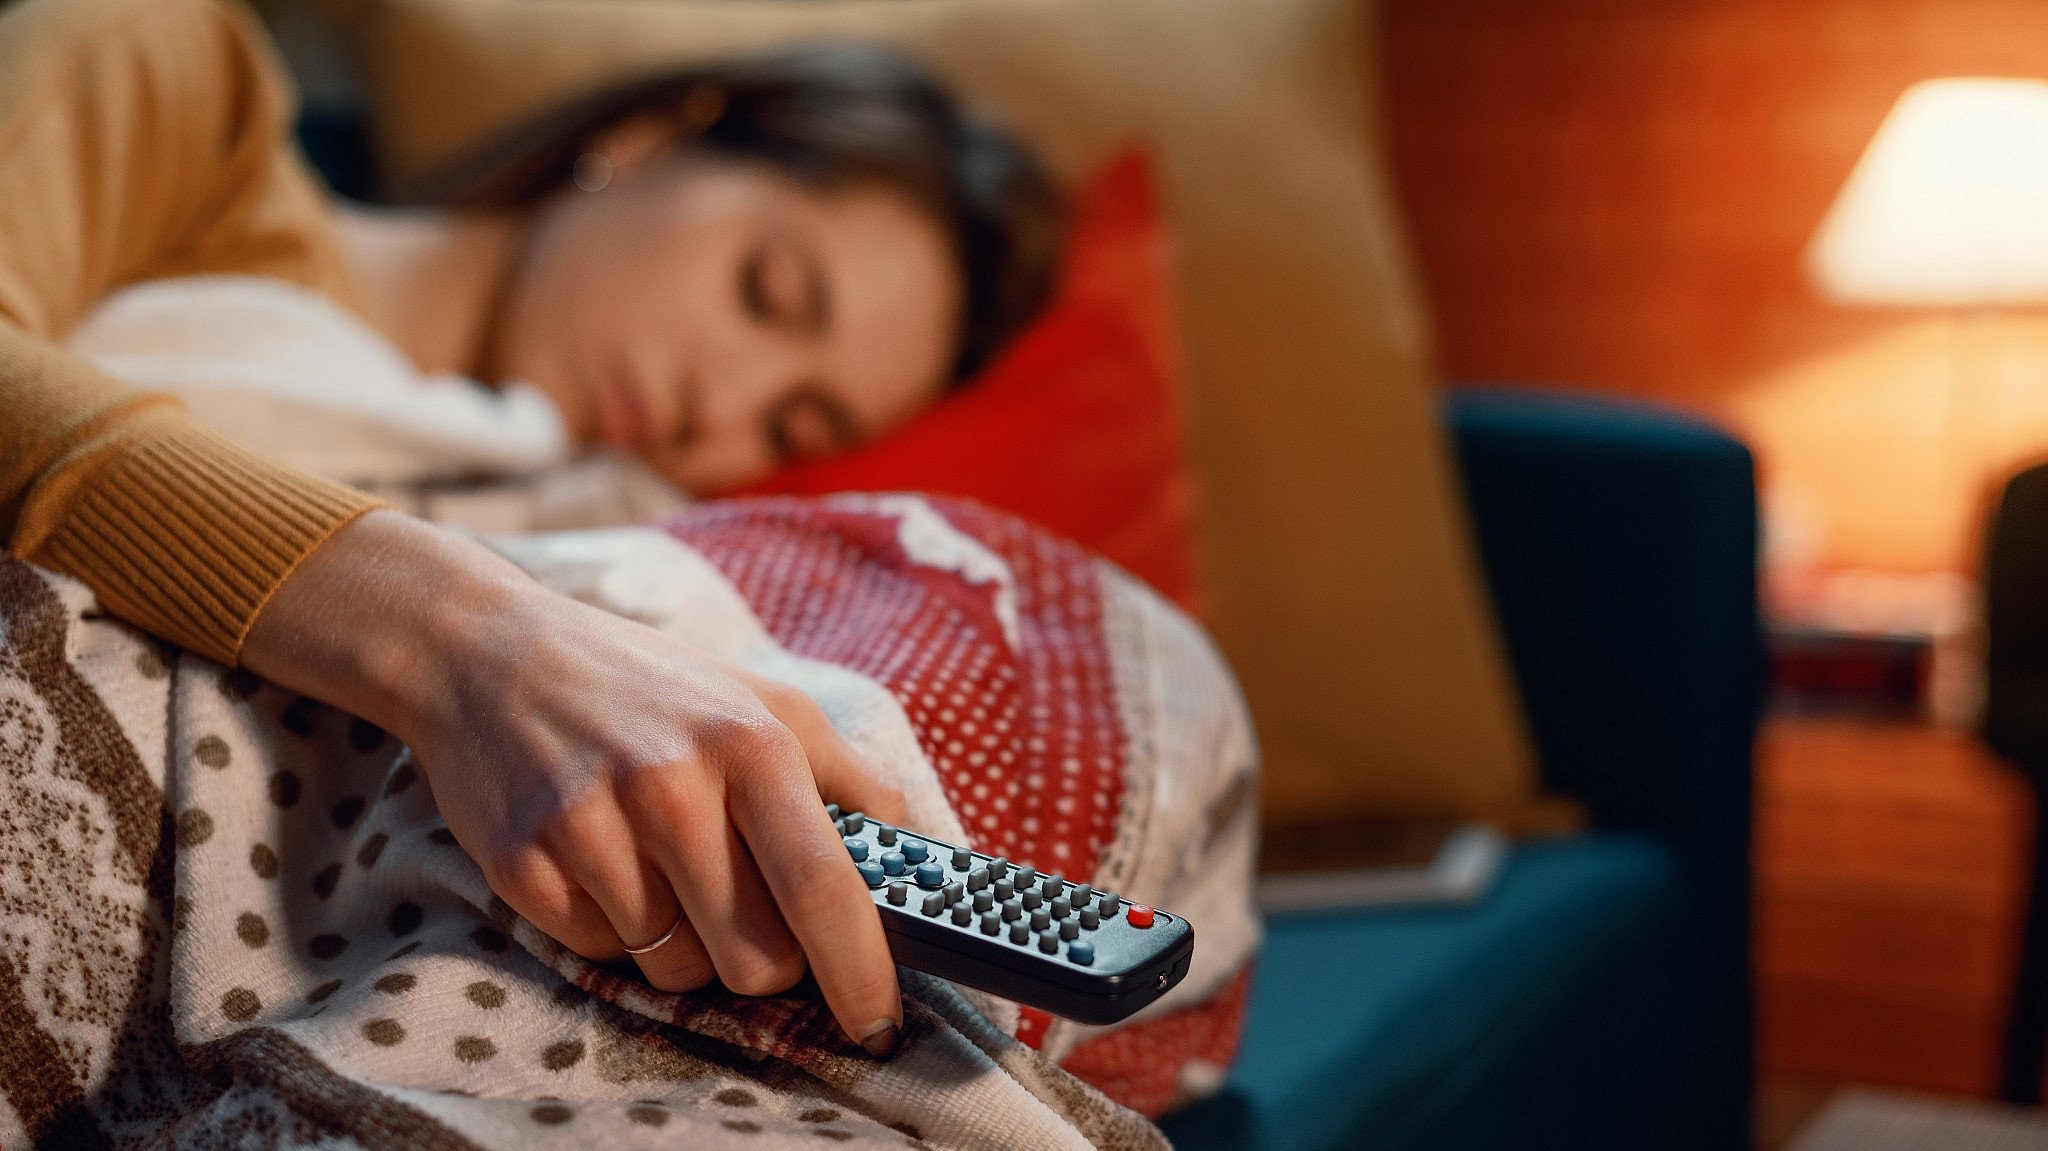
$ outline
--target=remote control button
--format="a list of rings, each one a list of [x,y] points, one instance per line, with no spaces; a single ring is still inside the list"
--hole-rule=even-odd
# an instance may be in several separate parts
[[[907,867],[903,853],[896,851],[891,851],[883,854],[880,861],[886,874],[892,876],[899,876],[905,873]]]
[[[897,830],[893,827],[885,824],[877,824],[876,840],[883,846],[892,846],[896,844],[898,836]]]
[[[842,816],[842,810],[839,804],[826,804],[826,811],[828,818],[836,821]]]
[[[1029,920],[1031,928],[1038,931],[1046,930],[1051,925],[1051,918],[1049,912],[1044,908],[1040,908],[1031,912]]]
[[[881,887],[886,881],[886,876],[880,864],[874,861],[867,861],[858,864],[858,870],[868,887],[873,888]]]
[[[1144,929],[1151,927],[1154,921],[1154,909],[1146,905],[1133,903],[1126,912],[1126,918],[1132,927]]]
[[[995,937],[1000,931],[1000,918],[994,911],[989,911],[980,918],[979,927],[982,934]]]
[[[942,890],[948,905],[962,901],[965,894],[963,885],[957,881],[952,881],[947,883]]]
[[[945,909],[945,901],[941,892],[934,891],[927,894],[922,905],[923,914],[929,917],[935,917],[943,913]]]
[[[1008,900],[1015,895],[1015,885],[1006,878],[997,880],[993,885],[994,897],[999,900]]]
[[[917,865],[915,872],[915,880],[920,887],[928,889],[940,888],[945,882],[943,867],[935,862],[925,862]]]
[[[1061,895],[1064,889],[1064,882],[1059,876],[1045,876],[1040,885],[1040,889],[1043,895],[1049,899]]]
[[[1079,923],[1082,928],[1088,930],[1096,930],[1100,924],[1100,916],[1096,908],[1090,906],[1082,909],[1078,914]]]
[[[992,880],[999,880],[1005,878],[1010,870],[1014,865],[1004,857],[997,857],[988,861],[987,866],[990,871]]]
[[[929,845],[922,841],[914,839],[905,838],[899,849],[911,864],[921,864],[929,857]]]
[[[1035,882],[1037,875],[1035,868],[1027,865],[1018,866],[1017,872],[1014,877],[1016,884],[1019,888],[1027,887]]]
[[[844,815],[842,822],[845,830],[843,834],[850,836],[859,834],[865,826],[866,818],[863,813],[854,812]]]
[[[1084,905],[1092,900],[1094,893],[1090,884],[1082,883],[1075,886],[1070,893],[1070,898],[1074,906],[1079,907]]]
[[[852,859],[857,863],[867,859],[869,852],[869,845],[863,840],[849,838],[845,840],[845,845]]]
[[[1045,954],[1057,954],[1059,947],[1059,938],[1053,933],[1049,931],[1038,936],[1038,949]]]
[[[1089,940],[1075,940],[1068,945],[1068,958],[1073,962],[1079,965],[1092,965],[1094,957],[1094,945]]]
[[[1000,910],[1002,919],[1006,921],[1017,921],[1023,916],[1023,909],[1015,900],[1002,903]]]
[[[1072,919],[1067,919],[1060,922],[1059,927],[1059,937],[1064,940],[1073,940],[1077,938],[1080,930],[1078,923]]]
[[[1049,905],[1052,916],[1057,919],[1063,919],[1072,914],[1072,906],[1067,897],[1062,896],[1052,899]]]
[[[1021,944],[1026,943],[1030,936],[1029,930],[1023,922],[1016,922],[1011,925],[1009,933],[1010,942]]]
[[[974,917],[972,912],[965,902],[955,904],[952,909],[951,920],[955,925],[964,927],[970,924]]]
[[[888,887],[887,898],[890,903],[897,906],[903,906],[907,903],[908,885],[903,881],[899,879],[891,882]]]
[[[973,864],[973,854],[965,848],[954,848],[952,855],[952,868],[956,871],[967,871]]]
[[[1098,898],[1098,905],[1101,913],[1104,917],[1115,918],[1120,908],[1120,897],[1112,892],[1101,892]]]
[[[1023,906],[1027,909],[1035,909],[1043,902],[1043,898],[1036,889],[1028,889],[1019,892],[1019,898]]]
[[[970,891],[978,892],[988,885],[990,881],[989,873],[986,867],[977,866],[970,871],[967,878],[967,886]]]
[[[972,897],[972,904],[975,912],[987,912],[993,907],[993,894],[987,890],[975,891]]]

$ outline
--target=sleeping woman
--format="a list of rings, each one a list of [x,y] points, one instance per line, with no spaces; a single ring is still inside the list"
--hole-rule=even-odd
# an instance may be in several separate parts
[[[636,456],[683,489],[707,493],[750,482],[787,461],[841,451],[901,423],[972,372],[1040,306],[1049,282],[1059,211],[1048,179],[1009,137],[969,117],[915,68],[873,51],[816,49],[655,78],[555,108],[480,149],[418,192],[434,209],[360,215],[338,209],[291,151],[291,101],[259,28],[225,0],[23,0],[0,11],[0,534],[8,554],[83,580],[107,609],[158,636],[369,719],[413,747],[447,824],[509,905],[581,955],[605,961],[631,956],[657,988],[776,993],[810,971],[847,1035],[879,1055],[895,1047],[902,1008],[882,930],[822,808],[823,798],[896,819],[903,805],[800,692],[727,665],[654,630],[548,592],[486,548],[208,430],[165,395],[119,383],[61,343],[108,296],[139,281],[213,274],[269,276],[320,294],[379,329],[420,371],[528,384],[547,400],[569,438]]]

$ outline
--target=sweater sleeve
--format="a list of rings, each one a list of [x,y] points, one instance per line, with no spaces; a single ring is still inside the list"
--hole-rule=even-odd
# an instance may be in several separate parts
[[[129,389],[63,349],[56,341],[100,299],[128,282],[167,276],[229,271],[283,277],[354,303],[319,190],[289,145],[290,99],[260,32],[245,12],[220,0],[22,0],[0,12],[0,536],[9,554],[77,577],[93,588],[105,608],[153,633],[226,663],[236,661],[250,624],[274,590],[315,547],[377,501],[357,491],[281,466],[199,426],[169,397]]]

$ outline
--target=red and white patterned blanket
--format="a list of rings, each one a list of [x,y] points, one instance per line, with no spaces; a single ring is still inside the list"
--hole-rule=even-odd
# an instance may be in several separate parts
[[[1198,928],[1195,970],[1170,996],[1116,1029],[1082,1028],[920,977],[908,977],[904,1048],[882,1064],[844,1043],[815,1001],[665,994],[579,959],[510,914],[444,830],[407,751],[369,725],[158,644],[103,616],[80,584],[0,559],[0,1145],[254,1147],[761,1146],[777,1138],[941,1147],[1161,1147],[1147,1116],[1216,1084],[1234,1046],[1257,929],[1250,902],[1255,750],[1236,689],[1198,628],[1126,576],[1062,542],[982,508],[899,495],[703,505],[669,526],[508,538],[493,544],[554,588],[658,627],[812,693],[843,733],[905,791],[915,827],[1184,912]]]

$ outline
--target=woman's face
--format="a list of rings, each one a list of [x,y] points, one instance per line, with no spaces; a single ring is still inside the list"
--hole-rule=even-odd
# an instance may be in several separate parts
[[[835,453],[893,427],[940,396],[954,351],[963,291],[947,237],[907,196],[873,183],[819,192],[757,164],[682,155],[667,149],[645,162],[620,167],[603,190],[564,192],[537,211],[487,358],[503,378],[527,380],[552,398],[578,441],[601,441],[644,459],[687,490],[713,493],[760,479],[784,463]]]

